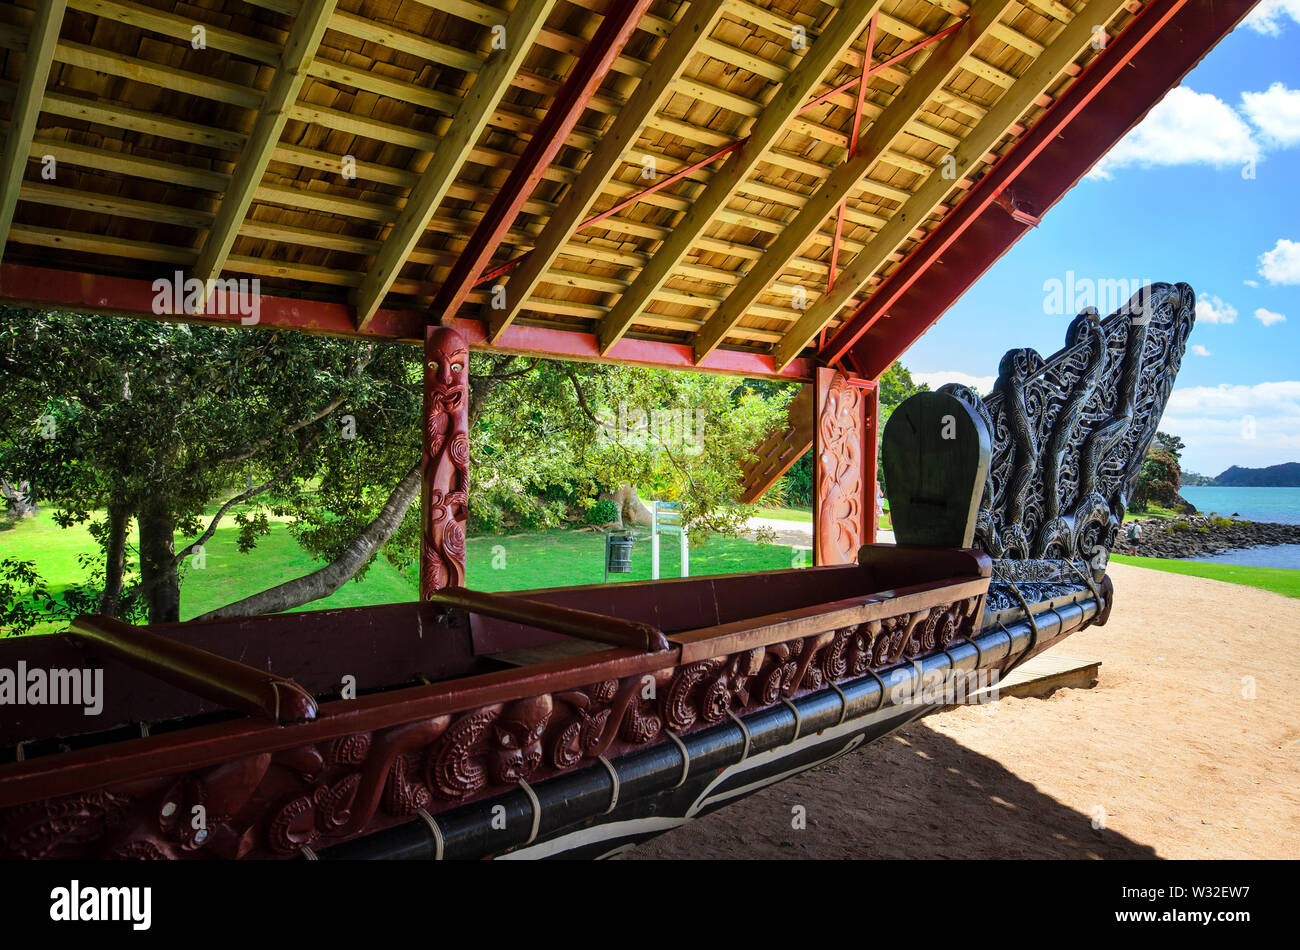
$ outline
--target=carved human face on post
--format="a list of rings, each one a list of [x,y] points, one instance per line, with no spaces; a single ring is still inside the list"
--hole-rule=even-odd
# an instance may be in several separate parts
[[[469,355],[467,341],[456,331],[447,327],[431,327],[426,334],[424,357],[424,452],[422,474],[422,520],[421,597],[446,586],[463,586],[465,579],[464,526],[467,514],[469,445],[468,440]]]
[[[425,355],[425,379],[426,393],[435,397],[441,410],[446,413],[454,413],[468,403],[469,357],[468,345],[462,335],[448,327],[437,327],[430,330],[426,336]]]

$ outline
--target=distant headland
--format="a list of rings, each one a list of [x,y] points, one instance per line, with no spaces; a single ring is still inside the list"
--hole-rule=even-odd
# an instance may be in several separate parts
[[[1251,468],[1236,466],[1231,466],[1216,477],[1206,476],[1186,471],[1182,472],[1181,485],[1186,486],[1251,487],[1300,487],[1300,462],[1288,462],[1261,468]]]

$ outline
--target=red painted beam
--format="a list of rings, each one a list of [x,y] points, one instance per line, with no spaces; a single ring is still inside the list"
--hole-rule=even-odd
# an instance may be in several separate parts
[[[1009,213],[1003,205],[1032,207],[1037,218],[1050,208],[1251,10],[1257,0],[1154,0],[1106,49],[1017,144],[972,188],[965,199],[846,322],[819,354],[819,361],[834,363],[846,358],[864,374],[874,379],[921,336],[995,262],[1032,226],[1025,216]],[[1008,191],[1014,200],[998,200]]]
[[[745,351],[718,349],[697,364],[692,345],[636,339],[624,337],[602,357],[597,336],[593,333],[512,324],[495,347],[485,346],[486,330],[483,321],[457,318],[453,325],[469,340],[471,348],[585,362],[595,362],[756,377],[773,377],[794,381],[810,381],[812,372],[811,360],[798,359],[778,373],[774,368],[774,359],[768,354]]]
[[[625,338],[602,358],[594,333],[513,324],[495,347],[486,347],[486,329],[480,320],[458,319],[453,323],[473,348],[558,359],[621,364],[806,381],[812,375],[809,361],[799,360],[777,374],[769,354],[718,349],[699,365],[694,363],[691,345]],[[226,309],[226,315],[215,312],[191,315],[153,306],[160,296],[148,280],[72,272],[15,264],[1,264],[0,269],[0,302],[14,306],[237,327],[242,324],[236,307],[228,306],[221,291],[213,295],[213,310]],[[423,345],[427,316],[417,311],[381,309],[363,332],[355,329],[352,309],[348,304],[259,295],[258,327],[344,337],[387,340]]]
[[[521,209],[570,134],[608,72],[653,0],[613,0],[600,26],[565,82],[486,214],[480,221],[438,292],[430,312],[430,322],[449,324],[471,291]]]

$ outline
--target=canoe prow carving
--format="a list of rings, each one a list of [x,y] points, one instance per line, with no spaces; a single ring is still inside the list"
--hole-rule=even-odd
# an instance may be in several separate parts
[[[1134,486],[1168,400],[1195,317],[1195,293],[1187,283],[1157,283],[1144,287],[1123,307],[1103,320],[1087,309],[1072,320],[1063,349],[1045,360],[1032,349],[1014,349],[1004,356],[993,393],[984,399],[967,387],[949,384],[940,389],[966,402],[983,419],[991,435],[992,455],[977,518],[974,543],[998,562],[1040,560],[1086,561],[1097,581],[1102,576]]]

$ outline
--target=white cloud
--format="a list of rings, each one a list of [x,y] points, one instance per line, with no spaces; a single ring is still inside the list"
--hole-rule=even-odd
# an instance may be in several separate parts
[[[1252,279],[1247,279],[1243,281],[1244,285],[1254,288],[1259,288],[1259,283]]]
[[[1300,90],[1290,90],[1282,82],[1275,82],[1264,92],[1246,92],[1242,94],[1243,110],[1252,123],[1259,129],[1268,143],[1282,147],[1300,144]]]
[[[1216,296],[1203,293],[1197,300],[1196,309],[1196,319],[1198,323],[1227,324],[1234,323],[1239,311]]]
[[[1286,413],[1300,416],[1300,381],[1284,381],[1244,385],[1221,384],[1217,386],[1207,386],[1175,388],[1170,397],[1165,411],[1181,415],[1196,414],[1227,416],[1241,412],[1259,412]]]
[[[1190,348],[1193,354],[1199,356],[1207,357],[1211,355],[1211,351],[1201,344],[1193,344]]]
[[[1107,179],[1114,170],[1135,163],[1143,167],[1206,164],[1216,167],[1244,164],[1258,160],[1262,151],[1249,126],[1231,106],[1209,93],[1198,93],[1186,86],[1179,86],[1168,93],[1148,114],[1145,119],[1117,144],[1090,172],[1088,178]]]
[[[1254,315],[1265,327],[1281,322],[1285,322],[1286,318],[1283,314],[1270,311],[1263,308],[1259,308],[1254,311]]]
[[[1243,385],[1228,385],[1176,388],[1172,393],[1160,425],[1161,430],[1178,435],[1188,443],[1183,465],[1190,470],[1215,475],[1234,464],[1255,467],[1300,460],[1300,380]]]
[[[1243,25],[1248,27],[1259,33],[1272,36],[1280,35],[1287,18],[1300,23],[1300,0],[1262,0],[1243,21]]]
[[[977,376],[955,371],[940,371],[936,372],[911,372],[913,382],[927,384],[933,390],[937,390],[940,386],[950,383],[965,385],[981,395],[986,395],[991,392],[996,382],[996,376]]]
[[[1291,285],[1300,284],[1300,243],[1286,239],[1279,239],[1273,249],[1260,256],[1259,274],[1275,285]]]

